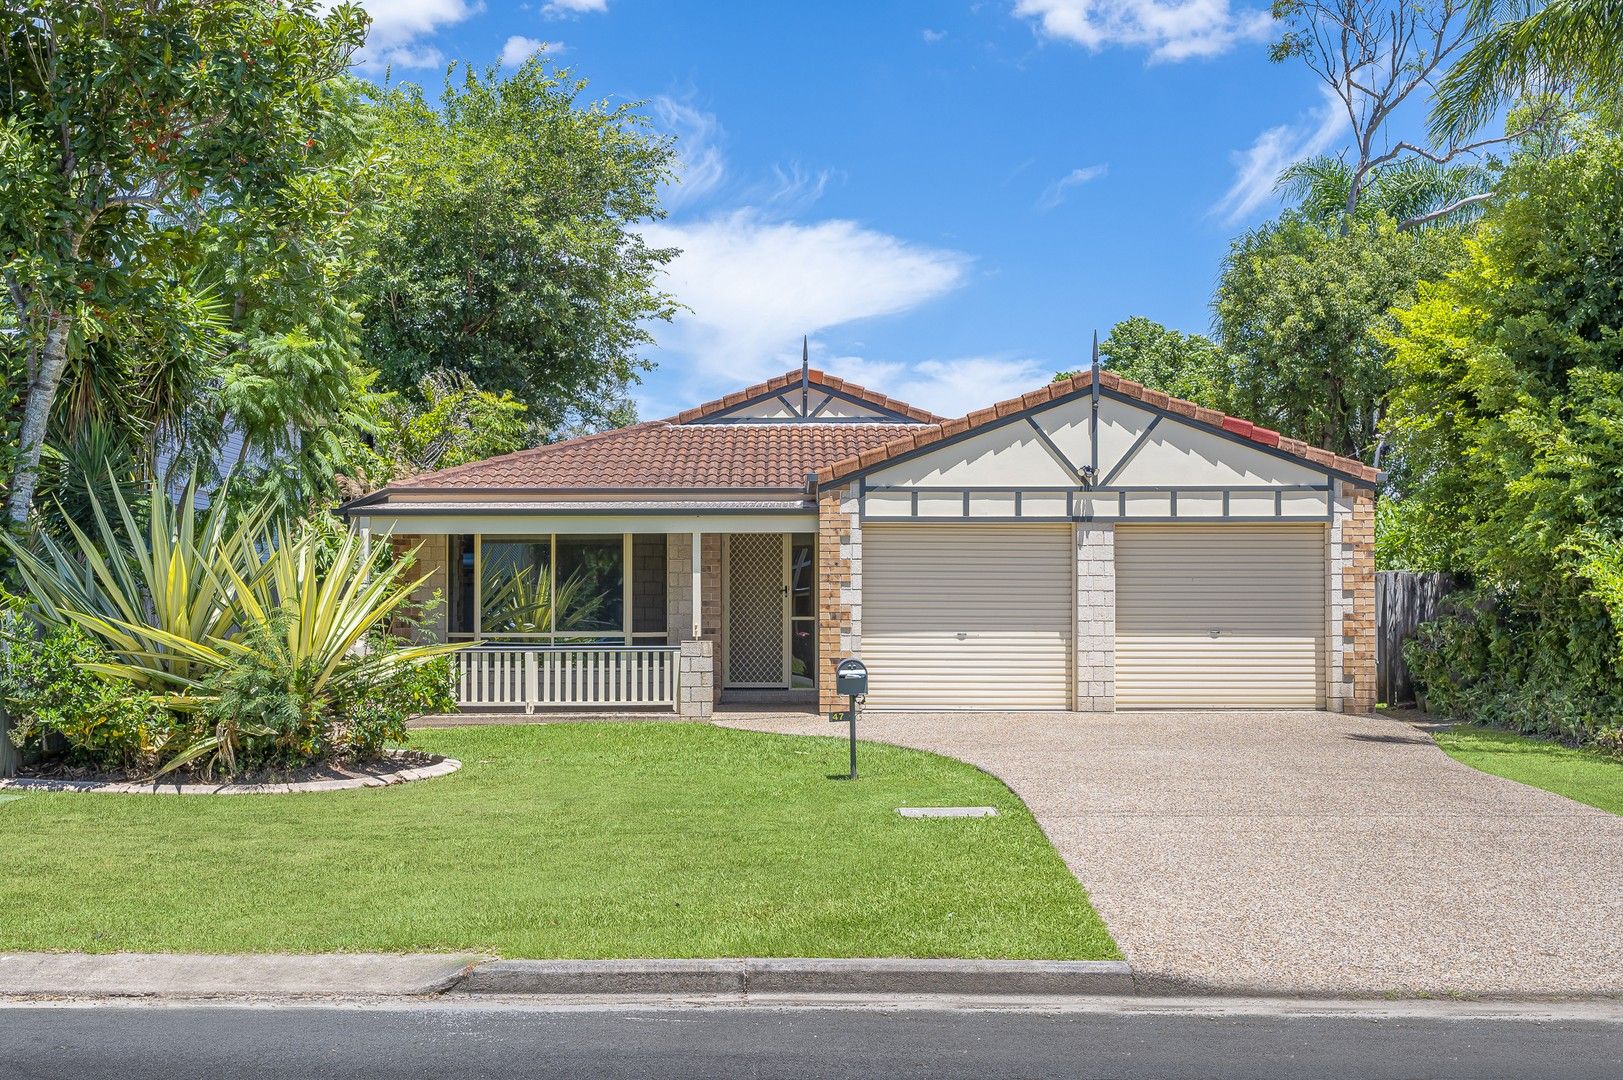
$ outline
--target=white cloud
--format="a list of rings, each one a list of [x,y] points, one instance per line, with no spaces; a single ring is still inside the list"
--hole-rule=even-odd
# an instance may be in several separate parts
[[[1248,149],[1231,154],[1237,174],[1228,191],[1211,207],[1211,213],[1221,216],[1227,225],[1237,224],[1274,198],[1277,179],[1284,169],[1295,162],[1328,151],[1348,131],[1348,122],[1342,103],[1327,90],[1320,106],[1300,123],[1275,126],[1260,133]]]
[[[1070,189],[1106,175],[1108,168],[1108,164],[1098,164],[1075,169],[1048,186],[1039,199],[1037,205],[1040,210],[1050,210],[1060,205],[1066,198]]]
[[[520,35],[513,35],[506,40],[500,55],[500,61],[504,66],[516,67],[522,64],[533,55],[544,50],[556,52],[560,47],[557,43],[527,37]]]
[[[572,17],[584,14],[607,12],[607,0],[551,0],[542,7],[542,14],[555,18]]]
[[[856,356],[816,357],[814,341],[814,361],[825,371],[947,417],[957,417],[1046,384],[1052,376],[1052,365],[1028,358],[985,356],[925,360],[911,363],[872,360]]]
[[[717,187],[726,177],[726,161],[719,144],[724,133],[716,116],[671,97],[662,95],[652,100],[655,123],[677,137],[679,182],[662,193],[662,201],[667,207],[674,208],[691,202]]]
[[[937,43],[943,40],[947,37],[947,32],[943,30],[939,30],[928,28],[921,30],[921,36],[924,41],[931,44]]]
[[[797,161],[788,165],[774,164],[771,170],[772,176],[769,181],[754,188],[750,197],[765,200],[777,211],[785,214],[803,211],[819,200],[837,174],[831,169],[808,170]]]
[[[359,59],[361,66],[374,68],[388,66],[408,68],[436,67],[444,63],[443,54],[435,47],[418,43],[417,39],[436,32],[443,27],[456,24],[483,10],[482,0],[362,0],[362,5],[372,18],[366,45]]]
[[[1114,45],[1149,49],[1151,61],[1173,61],[1218,55],[1242,42],[1264,39],[1271,32],[1272,18],[1266,10],[1248,9],[1233,11],[1229,0],[1017,0],[1014,15],[1036,20],[1043,35],[1069,41],[1095,51]]]
[[[656,222],[642,228],[650,245],[683,249],[668,270],[665,285],[689,310],[679,314],[672,325],[653,326],[664,368],[681,370],[688,390],[698,396],[736,389],[798,363],[800,335],[868,318],[904,312],[958,288],[967,276],[969,259],[961,253],[917,244],[842,219],[801,223],[770,220],[755,209],[746,208],[689,223]]]

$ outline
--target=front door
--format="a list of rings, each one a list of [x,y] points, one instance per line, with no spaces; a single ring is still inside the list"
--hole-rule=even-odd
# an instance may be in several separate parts
[[[785,534],[736,533],[728,535],[727,552],[728,597],[727,626],[727,686],[753,688],[787,688],[789,684],[789,550]]]

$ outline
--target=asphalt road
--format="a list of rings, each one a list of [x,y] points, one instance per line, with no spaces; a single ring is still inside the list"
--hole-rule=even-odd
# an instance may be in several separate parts
[[[1568,1015],[1539,1019],[1430,1016],[1157,1014],[1132,1011],[1008,1011],[925,1009],[575,1007],[562,1010],[465,1005],[428,1007],[0,1006],[0,1080],[191,1078],[488,1077],[926,1077],[1273,1078],[1277,1077],[1514,1078],[1623,1076],[1623,1023]]]

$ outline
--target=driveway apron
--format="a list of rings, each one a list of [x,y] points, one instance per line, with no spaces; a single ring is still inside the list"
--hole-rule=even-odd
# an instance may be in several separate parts
[[[1443,755],[1423,729],[1387,717],[1305,712],[1210,712],[1169,713],[865,714],[860,734],[868,739],[933,751],[975,764],[1000,778],[1024,799],[1107,923],[1139,977],[1161,986],[1264,993],[1528,996],[1623,994],[1623,818],[1469,768]],[[827,735],[820,717],[722,715],[717,722],[766,730]]]

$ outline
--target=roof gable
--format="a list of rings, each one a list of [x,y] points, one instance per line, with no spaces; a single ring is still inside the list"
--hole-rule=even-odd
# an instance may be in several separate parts
[[[1150,389],[1106,371],[1099,372],[1099,394],[1159,416],[1169,417],[1205,435],[1234,442],[1271,457],[1292,460],[1370,486],[1379,480],[1380,471],[1354,459],[1343,457],[1237,418]],[[1092,371],[1087,371],[959,418],[901,433],[884,444],[870,448],[818,471],[818,483],[825,485],[893,463],[899,463],[946,443],[978,438],[984,431],[1028,419],[1040,410],[1093,392]],[[1087,455],[1068,455],[1054,445],[1049,432],[1032,431],[1033,441],[1052,455],[1079,466],[1087,461]],[[1111,464],[1101,445],[1101,472]],[[1108,474],[1100,481],[1131,482]]]
[[[796,369],[668,418],[669,423],[684,425],[699,423],[865,423],[938,424],[945,418],[813,368]]]

